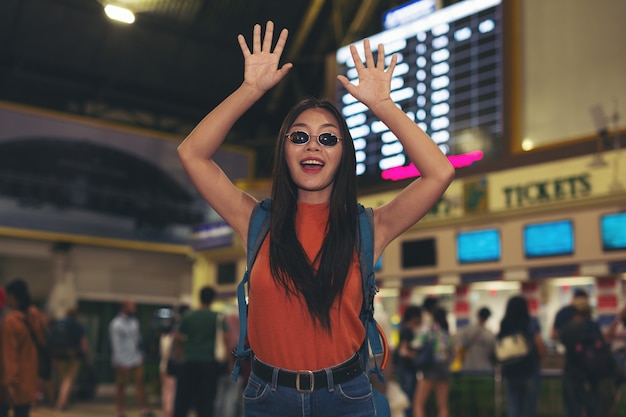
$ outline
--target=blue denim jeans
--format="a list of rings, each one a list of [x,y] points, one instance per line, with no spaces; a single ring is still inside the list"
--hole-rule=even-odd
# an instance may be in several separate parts
[[[540,375],[536,374],[523,378],[504,378],[507,403],[507,417],[535,417],[536,415],[540,384]]]
[[[310,393],[302,393],[293,388],[289,388],[277,385],[276,381],[265,381],[252,373],[244,392],[244,416],[249,417],[368,417],[376,416],[375,408],[371,384],[364,374],[344,383],[335,385],[332,380],[332,373],[327,371],[329,388],[317,389]]]

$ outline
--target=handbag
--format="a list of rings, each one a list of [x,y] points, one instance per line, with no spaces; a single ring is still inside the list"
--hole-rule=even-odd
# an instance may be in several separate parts
[[[496,341],[495,351],[496,359],[503,364],[514,363],[530,354],[531,348],[525,335],[521,332],[517,332],[503,337]]]

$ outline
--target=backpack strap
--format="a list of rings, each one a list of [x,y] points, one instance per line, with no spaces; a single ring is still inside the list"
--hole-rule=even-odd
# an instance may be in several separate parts
[[[271,203],[270,199],[266,199],[256,204],[251,215],[249,224],[247,244],[247,259],[246,270],[242,279],[238,285],[237,291],[239,318],[239,336],[235,356],[235,361],[231,376],[232,380],[237,381],[240,370],[240,361],[249,357],[251,353],[251,348],[245,348],[245,342],[247,338],[247,318],[248,308],[246,300],[246,286],[249,288],[250,275],[252,267],[262,243],[270,228],[270,215]]]
[[[361,357],[368,376],[375,372],[381,382],[385,382],[381,371],[387,358],[383,359],[383,366],[378,366],[377,355],[383,354],[386,355],[388,351],[384,347],[381,341],[382,331],[378,325],[374,317],[374,298],[378,290],[375,280],[375,275],[373,270],[374,260],[374,235],[373,212],[372,208],[365,208],[359,203],[358,210],[358,220],[357,243],[361,273],[363,290],[363,304],[361,312],[361,320],[365,328],[366,336],[363,345],[360,350]],[[373,367],[369,367],[370,348],[373,358]]]

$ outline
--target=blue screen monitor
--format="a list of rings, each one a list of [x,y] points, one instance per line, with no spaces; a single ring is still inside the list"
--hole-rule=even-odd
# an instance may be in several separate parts
[[[498,229],[484,229],[475,231],[459,232],[457,235],[457,258],[459,263],[471,263],[497,261],[501,260],[501,247],[500,234]]]
[[[619,250],[626,249],[626,212],[607,214],[601,216],[600,221],[602,245],[604,251]]]
[[[563,220],[559,221],[529,224],[524,226],[523,236],[524,240],[524,255],[529,258],[553,256],[570,255],[574,253],[574,241],[573,224],[571,220]]]

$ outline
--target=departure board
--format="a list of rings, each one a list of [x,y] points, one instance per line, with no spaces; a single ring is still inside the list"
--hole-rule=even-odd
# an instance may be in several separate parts
[[[393,76],[391,97],[398,106],[428,134],[456,167],[463,167],[480,160],[497,156],[503,131],[502,54],[501,0],[466,0],[436,11],[420,19],[369,37],[373,50],[381,43],[385,46],[385,59],[388,64],[392,54],[396,53],[398,60]],[[338,83],[338,104],[347,121],[355,145],[357,160],[357,174],[366,185],[388,180],[399,180],[419,176],[418,172],[405,154],[402,145],[391,131]],[[348,46],[338,49],[336,56],[339,73],[346,75],[353,83],[359,79]],[[363,57],[362,42],[354,42]]]

